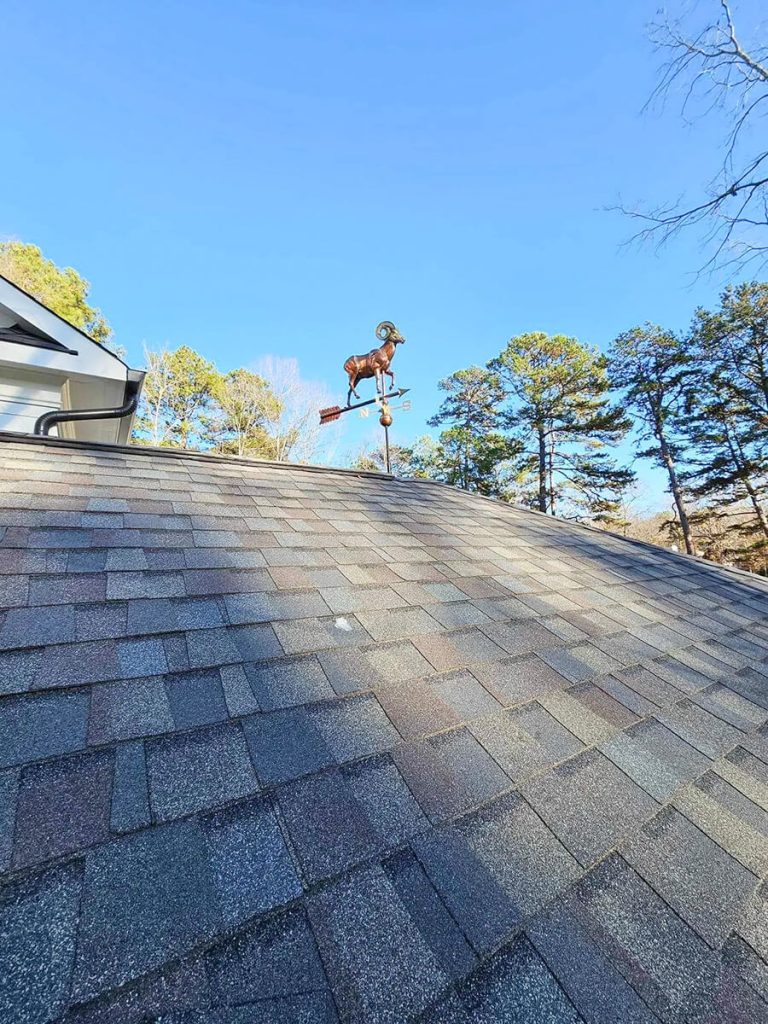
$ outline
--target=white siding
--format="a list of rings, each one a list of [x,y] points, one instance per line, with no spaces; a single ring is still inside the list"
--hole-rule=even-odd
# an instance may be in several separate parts
[[[0,367],[0,430],[32,433],[35,421],[43,413],[61,408],[61,384],[53,378],[47,378],[43,375],[9,372],[6,368]]]

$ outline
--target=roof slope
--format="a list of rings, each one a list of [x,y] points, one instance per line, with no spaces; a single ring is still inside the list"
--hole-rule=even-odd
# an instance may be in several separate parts
[[[368,1022],[441,1024],[767,1021],[768,889],[768,589],[757,579],[429,484],[246,463],[5,441],[0,447],[0,703],[0,962],[0,1021],[9,1022],[220,1024]]]

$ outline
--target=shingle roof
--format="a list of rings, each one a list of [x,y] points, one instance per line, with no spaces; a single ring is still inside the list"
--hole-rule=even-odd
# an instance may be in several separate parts
[[[0,448],[0,941],[0,1019],[6,1024],[139,1024],[329,1024],[340,1021],[400,1024],[751,1022],[768,1021],[768,589],[756,578],[426,483],[223,460],[6,439]]]

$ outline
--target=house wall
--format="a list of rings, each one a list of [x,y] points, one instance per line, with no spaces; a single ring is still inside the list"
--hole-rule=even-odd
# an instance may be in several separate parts
[[[21,371],[10,371],[0,365],[0,430],[32,433],[35,421],[43,413],[61,408],[62,402],[60,379],[39,373],[25,373]]]

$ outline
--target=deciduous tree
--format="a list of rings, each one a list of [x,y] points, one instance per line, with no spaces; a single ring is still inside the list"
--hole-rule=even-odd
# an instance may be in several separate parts
[[[653,99],[665,100],[674,94],[680,96],[685,123],[716,118],[722,122],[724,139],[720,155],[706,171],[710,178],[699,183],[700,195],[671,202],[663,201],[654,208],[624,210],[645,223],[639,235],[663,241],[688,228],[699,231],[709,253],[706,265],[745,265],[753,261],[763,265],[768,259],[768,148],[765,144],[764,117],[768,104],[768,36],[764,25],[748,41],[738,33],[728,0],[707,0],[706,4],[688,5],[679,19],[663,15],[651,28],[652,38],[664,58]]]

